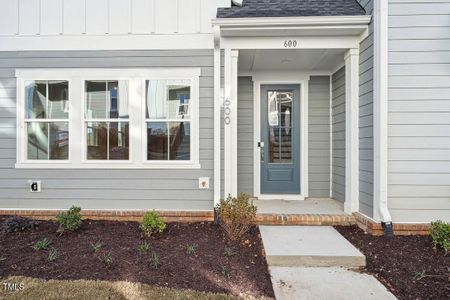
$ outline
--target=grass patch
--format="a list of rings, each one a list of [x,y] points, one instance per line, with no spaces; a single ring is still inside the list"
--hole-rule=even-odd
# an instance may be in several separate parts
[[[25,277],[11,277],[7,278],[0,278],[0,286],[3,287],[4,283],[24,283],[24,290],[6,292],[3,288],[0,291],[0,298],[11,300],[34,299],[44,299],[48,300],[57,299],[107,299],[114,300],[131,299],[135,300],[146,299],[177,299],[222,300],[226,300],[243,299],[223,294],[206,293],[189,290],[181,290],[155,287],[144,284],[137,283],[78,280],[71,281],[55,280],[44,280]]]

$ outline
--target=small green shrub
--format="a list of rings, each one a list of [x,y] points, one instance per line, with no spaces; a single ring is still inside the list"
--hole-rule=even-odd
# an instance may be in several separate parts
[[[78,229],[81,225],[82,223],[81,213],[81,209],[80,207],[72,206],[67,212],[63,212],[57,215],[56,218],[59,225],[58,233],[62,234],[67,231],[74,231]]]
[[[440,220],[431,223],[430,234],[432,238],[433,247],[436,249],[438,248],[442,248],[446,253],[450,251],[450,223],[447,223]]]
[[[253,224],[256,218],[257,207],[253,205],[249,195],[241,193],[237,198],[232,197],[229,195],[227,199],[222,199],[216,208],[221,220],[221,225],[229,237],[229,238],[233,240],[237,240],[241,239],[250,228]]]
[[[149,252],[150,248],[150,244],[149,244],[145,241],[139,245],[138,249],[141,254],[145,254]]]
[[[162,233],[166,227],[166,225],[162,219],[157,212],[153,210],[154,211],[149,211],[145,213],[142,221],[140,225],[140,228],[145,236],[149,237],[153,234],[158,233]]]
[[[107,267],[113,264],[114,261],[112,256],[110,252],[106,253],[102,254],[104,255],[99,256],[99,260],[107,266]]]
[[[58,259],[59,255],[57,251],[57,249],[53,248],[51,248],[48,254],[47,261],[52,262],[56,261]]]
[[[195,253],[198,246],[197,244],[187,244],[186,249],[186,253],[190,255]]]
[[[47,239],[48,238],[44,238],[44,239],[38,241],[33,245],[33,249],[38,250],[47,250],[52,242]]]
[[[155,269],[157,269],[160,265],[161,263],[159,255],[155,252],[153,252],[150,257],[148,262],[151,267]]]
[[[222,275],[227,278],[230,278],[231,276],[231,269],[229,267],[225,266],[223,266],[222,269]]]
[[[227,245],[224,249],[223,255],[227,257],[231,257],[231,256],[235,255],[235,254],[232,248],[231,247],[227,247]]]
[[[103,243],[96,241],[98,242],[92,243],[91,241],[91,246],[94,252],[98,252],[104,245]]]

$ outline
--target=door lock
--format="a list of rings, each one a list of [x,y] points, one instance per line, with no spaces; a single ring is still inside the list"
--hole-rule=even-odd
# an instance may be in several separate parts
[[[264,142],[258,142],[258,144],[257,144],[259,148],[264,148]]]

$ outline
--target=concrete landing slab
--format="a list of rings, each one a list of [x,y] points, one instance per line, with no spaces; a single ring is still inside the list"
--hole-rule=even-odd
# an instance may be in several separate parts
[[[309,267],[358,267],[365,266],[365,256],[333,228],[329,226],[259,226],[265,250],[268,266]]]
[[[337,267],[322,268],[294,267],[271,267],[270,271],[276,299],[278,300],[293,299],[300,300],[304,299],[311,300],[321,300],[326,299],[341,300],[351,300],[355,299],[368,300],[377,300],[381,299],[385,300],[396,299],[396,297],[391,293],[377,280],[373,276]]]
[[[343,203],[337,201],[333,199],[325,198],[309,198],[302,201],[296,200],[289,201],[287,200],[254,200],[253,202],[258,208],[258,213],[263,214],[314,214],[337,215],[347,215],[344,211]]]

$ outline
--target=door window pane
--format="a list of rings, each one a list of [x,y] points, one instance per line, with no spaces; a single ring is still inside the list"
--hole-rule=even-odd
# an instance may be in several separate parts
[[[268,104],[269,146],[269,163],[292,163],[292,122],[293,118],[292,113],[293,93],[289,91],[268,91]]]
[[[168,137],[167,122],[148,122],[147,125],[147,160],[168,160]]]

